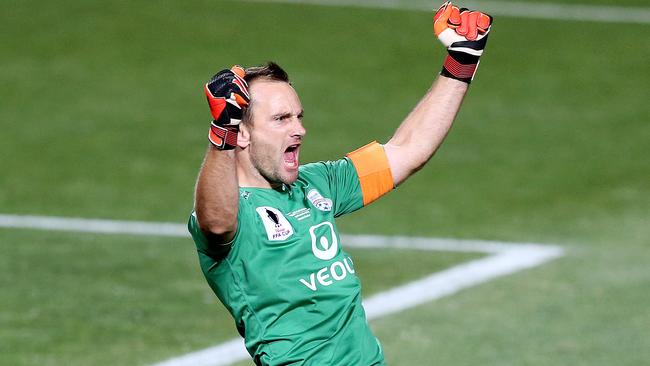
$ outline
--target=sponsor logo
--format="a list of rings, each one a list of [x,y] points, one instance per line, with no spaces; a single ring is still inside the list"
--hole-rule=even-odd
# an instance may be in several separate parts
[[[293,233],[293,229],[288,220],[284,217],[280,211],[272,207],[264,206],[256,208],[256,211],[262,220],[267,234],[268,240],[273,241],[281,241],[290,237]]]
[[[313,254],[318,258],[322,260],[329,260],[335,257],[338,251],[338,239],[334,230],[333,224],[327,221],[311,227],[309,231],[311,237]]]
[[[312,203],[313,206],[322,211],[332,211],[332,200],[324,197],[315,189],[311,189],[313,190],[308,191],[307,196],[308,200]]]
[[[308,288],[313,291],[317,291],[319,285],[325,287],[332,285],[336,281],[340,281],[346,278],[348,274],[354,274],[355,272],[351,258],[347,257],[340,261],[336,261],[330,265],[310,274],[308,279],[300,279],[299,281]]]
[[[306,278],[299,279],[299,282],[308,288],[313,291],[317,291],[319,286],[326,287],[332,285],[334,282],[344,280],[350,274],[354,274],[355,272],[351,258],[348,257],[338,260],[312,273]],[[332,260],[338,253],[338,239],[332,223],[327,221],[320,224],[312,226],[309,230],[312,243],[312,251],[315,257],[322,260]]]

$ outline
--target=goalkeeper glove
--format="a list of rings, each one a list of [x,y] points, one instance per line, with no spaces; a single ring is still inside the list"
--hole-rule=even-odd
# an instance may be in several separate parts
[[[216,147],[221,150],[233,150],[237,145],[237,137],[239,130],[239,125],[242,119],[245,108],[247,108],[250,101],[250,97],[247,89],[248,85],[244,79],[245,71],[239,66],[235,65],[230,69],[225,69],[214,75],[210,81],[206,84],[204,89],[213,119],[208,137],[210,142]]]
[[[434,16],[434,22],[433,26],[435,34],[447,49],[449,54],[446,59],[442,70],[441,75],[468,83],[472,81],[479,63],[479,59],[482,54],[486,44],[493,20],[492,16],[476,11],[471,11],[465,8],[459,8],[448,1],[441,6]]]

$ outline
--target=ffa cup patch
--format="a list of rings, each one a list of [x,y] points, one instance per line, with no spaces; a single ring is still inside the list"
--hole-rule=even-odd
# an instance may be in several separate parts
[[[267,235],[269,241],[281,241],[290,237],[293,233],[293,229],[288,220],[284,217],[280,211],[272,207],[263,206],[256,208],[256,210],[263,222]]]
[[[322,211],[332,211],[332,199],[324,198],[317,190],[313,189],[307,193],[307,199],[311,202],[313,206]]]

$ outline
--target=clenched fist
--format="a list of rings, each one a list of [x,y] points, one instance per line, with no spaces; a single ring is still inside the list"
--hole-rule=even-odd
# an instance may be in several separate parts
[[[210,142],[219,149],[226,150],[234,149],[237,144],[237,138],[239,127],[245,108],[247,108],[250,101],[250,97],[247,89],[248,85],[244,79],[245,73],[244,69],[239,66],[234,66],[230,69],[226,69],[221,71],[212,77],[210,81],[206,83],[204,89],[213,119],[208,137]]]
[[[460,8],[448,1],[441,6],[434,16],[433,28],[436,35],[447,49],[449,54],[445,61],[441,75],[452,78],[468,83],[472,81],[479,63],[479,59],[486,45],[493,21],[491,16],[478,11],[471,11],[465,8]]]

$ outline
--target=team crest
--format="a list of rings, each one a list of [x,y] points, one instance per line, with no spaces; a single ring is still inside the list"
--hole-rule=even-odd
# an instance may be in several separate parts
[[[311,202],[313,206],[322,211],[332,211],[332,199],[324,198],[317,190],[313,189],[307,193],[307,199]]]
[[[282,214],[280,211],[272,207],[264,206],[256,208],[256,210],[262,220],[267,234],[268,240],[273,241],[281,241],[290,237],[294,232],[292,227],[286,218]]]

